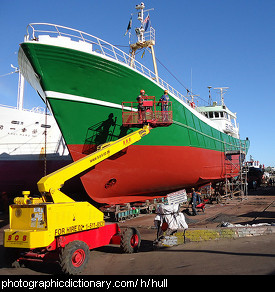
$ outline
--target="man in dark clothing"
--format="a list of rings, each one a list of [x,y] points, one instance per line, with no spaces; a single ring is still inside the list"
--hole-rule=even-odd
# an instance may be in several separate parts
[[[163,113],[163,121],[167,121],[168,119],[168,105],[169,99],[168,90],[165,90],[163,95],[161,97],[157,105],[159,105],[161,102],[161,110]]]
[[[158,104],[157,104],[158,106],[161,102],[161,110],[164,111],[168,111],[168,105],[169,99],[168,90],[165,90],[163,95],[161,97]]]
[[[200,199],[199,194],[196,193],[194,188],[192,188],[192,196],[191,200],[192,208],[193,216],[198,215],[197,212],[196,207],[199,202],[200,204]]]

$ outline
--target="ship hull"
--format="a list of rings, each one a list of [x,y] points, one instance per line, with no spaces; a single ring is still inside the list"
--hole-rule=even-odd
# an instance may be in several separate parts
[[[124,203],[130,201],[139,201],[154,197],[161,197],[172,191],[202,185],[209,182],[216,182],[221,180],[226,172],[230,173],[231,169],[224,165],[224,152],[186,146],[158,146],[132,145],[124,152],[113,159],[108,159],[97,165],[92,170],[81,177],[81,180],[88,194],[90,194],[95,201],[103,203],[113,204]],[[77,160],[83,157],[82,150],[85,145],[67,145],[74,160]],[[239,156],[231,157],[234,163],[238,162]]]
[[[140,89],[144,89],[148,95],[159,97],[163,94],[163,87],[156,82],[125,64],[121,64],[101,55],[93,53],[86,53],[67,48],[30,42],[22,44],[19,53],[19,64],[23,73],[27,77],[34,73],[30,72],[30,67],[40,77],[41,95],[47,98],[74,161],[94,151],[97,145],[120,138],[134,130],[122,127],[121,102],[126,101],[135,101]],[[168,127],[153,129],[150,134],[137,143],[118,155],[99,164],[80,177],[89,196],[97,202],[114,204],[146,199],[164,195],[178,189],[201,185],[207,182],[222,180],[228,172],[225,168],[224,144],[228,144],[237,149],[240,141],[218,130],[202,115],[171,93],[170,98],[173,104],[173,124]],[[238,172],[238,167],[231,170],[232,177]],[[27,59],[31,65],[26,67],[22,61]],[[238,156],[230,159],[238,161]]]

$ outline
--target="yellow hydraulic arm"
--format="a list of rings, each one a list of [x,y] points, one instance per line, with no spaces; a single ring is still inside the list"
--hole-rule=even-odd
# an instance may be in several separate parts
[[[63,186],[66,181],[79,174],[115,154],[134,143],[140,140],[144,136],[150,133],[149,125],[145,125],[142,129],[140,129],[121,138],[116,141],[103,144],[99,146],[97,151],[54,172],[40,179],[38,183],[38,188],[42,196],[42,201],[49,201],[49,196],[52,202],[56,203],[75,202],[59,190]]]

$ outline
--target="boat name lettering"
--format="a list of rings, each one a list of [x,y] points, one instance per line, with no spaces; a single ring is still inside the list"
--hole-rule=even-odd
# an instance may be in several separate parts
[[[233,131],[233,126],[229,124],[226,124],[226,129],[229,130]]]

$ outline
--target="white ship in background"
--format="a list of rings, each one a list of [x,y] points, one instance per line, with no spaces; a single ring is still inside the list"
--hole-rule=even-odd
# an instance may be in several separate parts
[[[49,173],[71,162],[71,159],[61,133],[56,123],[54,118],[48,110],[47,114],[44,108],[36,107],[30,110],[23,108],[24,92],[24,77],[19,73],[18,91],[17,102],[17,107],[5,105],[0,105],[0,192],[15,193],[24,190],[36,191],[36,182],[44,175],[45,171]]]

